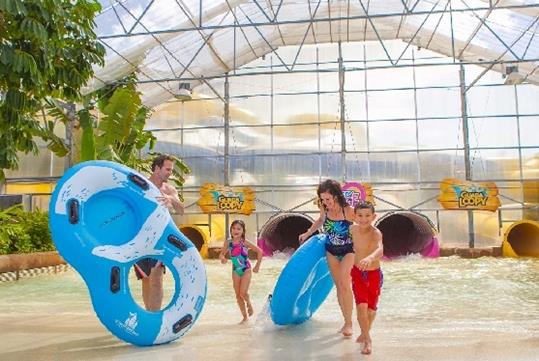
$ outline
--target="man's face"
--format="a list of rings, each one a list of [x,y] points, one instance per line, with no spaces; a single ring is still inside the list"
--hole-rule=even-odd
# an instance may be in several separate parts
[[[154,172],[155,175],[164,182],[168,180],[168,179],[172,174],[172,173],[174,162],[170,160],[165,160],[162,167],[156,166]]]

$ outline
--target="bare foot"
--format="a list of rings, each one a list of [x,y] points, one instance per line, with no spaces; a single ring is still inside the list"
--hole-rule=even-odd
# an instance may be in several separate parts
[[[364,344],[363,349],[362,347],[361,353],[366,355],[371,354],[372,350],[372,345],[371,341],[366,341]]]
[[[366,338],[362,333],[361,335],[357,337],[356,342],[359,343],[364,343],[366,339]]]
[[[244,324],[248,322],[248,318],[243,318],[243,320],[239,322],[240,326],[242,324]]]
[[[247,308],[248,314],[249,316],[253,316],[254,312],[253,308],[251,303],[249,303],[251,302],[247,303]]]
[[[352,326],[346,325],[342,328],[341,332],[344,337],[348,337],[352,336]]]

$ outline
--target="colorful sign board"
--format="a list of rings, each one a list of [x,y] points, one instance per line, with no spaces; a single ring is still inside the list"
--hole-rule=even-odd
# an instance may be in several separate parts
[[[470,209],[496,211],[500,205],[497,186],[494,182],[482,182],[484,183],[464,181],[452,178],[445,178],[440,184],[440,194],[438,200],[444,209],[451,209],[466,210]]]
[[[371,185],[366,183],[350,182],[346,182],[342,187],[343,193],[348,204],[354,207],[361,201],[368,201],[374,204],[374,200],[373,193]]]
[[[255,193],[251,188],[245,187],[229,187],[212,183],[205,183],[200,190],[201,198],[196,202],[204,213],[227,213],[242,214],[249,215],[255,210],[254,198],[255,200]]]

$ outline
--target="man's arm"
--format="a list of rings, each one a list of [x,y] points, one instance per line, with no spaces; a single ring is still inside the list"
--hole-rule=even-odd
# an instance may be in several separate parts
[[[184,207],[179,198],[177,190],[174,187],[167,183],[165,183],[164,182],[162,191],[170,202],[170,204],[173,208],[177,214],[182,215],[184,214]]]

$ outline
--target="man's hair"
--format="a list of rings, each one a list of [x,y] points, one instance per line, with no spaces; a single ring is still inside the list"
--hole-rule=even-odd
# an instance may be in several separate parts
[[[375,213],[375,209],[373,203],[370,202],[365,200],[362,200],[358,202],[358,203],[354,208],[354,212],[356,212],[361,209],[369,209],[373,212],[371,213]]]
[[[168,160],[174,162],[174,158],[173,158],[169,155],[165,154],[161,154],[154,159],[151,166],[152,171],[154,171],[156,167],[162,168],[165,161],[166,160]]]

